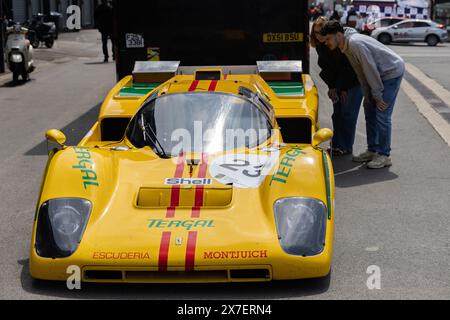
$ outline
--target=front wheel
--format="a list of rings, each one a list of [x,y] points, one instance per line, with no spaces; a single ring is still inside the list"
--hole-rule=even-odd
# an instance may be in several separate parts
[[[378,41],[385,45],[387,45],[391,43],[392,39],[390,35],[385,33],[382,34],[378,36]]]
[[[18,83],[19,79],[19,75],[21,75],[17,72],[13,72],[13,82],[14,84]]]
[[[430,46],[436,46],[439,42],[439,41],[438,37],[434,35],[431,35],[427,37],[426,41],[429,47]]]
[[[48,38],[50,39],[45,40],[45,46],[48,48],[52,48],[54,44],[54,39],[52,38]]]
[[[31,42],[33,48],[36,49],[39,47],[40,43],[40,41],[36,39]]]

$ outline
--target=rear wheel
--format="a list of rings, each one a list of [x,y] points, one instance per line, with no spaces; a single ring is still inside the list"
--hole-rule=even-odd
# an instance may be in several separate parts
[[[430,46],[436,46],[439,42],[439,41],[438,37],[434,35],[431,35],[427,37],[426,41],[429,47]]]
[[[37,49],[38,48],[40,44],[39,40],[35,39],[31,42],[31,43],[33,47],[33,48]]]
[[[385,45],[387,45],[391,43],[392,39],[390,35],[385,33],[378,35],[378,41]]]

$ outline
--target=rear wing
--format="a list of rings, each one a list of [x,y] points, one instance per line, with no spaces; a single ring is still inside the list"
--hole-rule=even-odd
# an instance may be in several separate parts
[[[302,70],[302,61],[258,61],[255,66],[180,66],[180,61],[137,61],[132,72],[132,84],[121,89],[119,96],[133,96],[137,97],[142,96],[153,90],[153,89],[177,75],[195,75],[194,80],[223,80],[230,75],[259,75],[271,88],[278,97],[301,97],[305,94],[303,82]]]
[[[176,0],[154,0],[150,1],[134,0],[114,0],[115,14],[115,42],[117,46],[116,62],[118,79],[131,74],[136,61],[181,61],[182,66],[250,66],[256,61],[281,60],[302,60],[302,71],[309,74],[309,23],[307,11],[308,1],[302,0],[198,0],[194,1]]]

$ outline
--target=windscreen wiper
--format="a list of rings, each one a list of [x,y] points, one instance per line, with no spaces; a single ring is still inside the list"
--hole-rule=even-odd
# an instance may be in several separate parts
[[[145,120],[143,114],[141,114],[141,118],[140,127],[143,133],[144,137],[144,141],[147,141],[147,137],[150,139],[153,144],[153,145],[158,146],[158,147],[162,154],[165,159],[171,158],[165,151],[161,144],[156,136],[156,135],[152,128],[148,124]],[[151,136],[148,131],[149,128],[154,137],[154,140]]]

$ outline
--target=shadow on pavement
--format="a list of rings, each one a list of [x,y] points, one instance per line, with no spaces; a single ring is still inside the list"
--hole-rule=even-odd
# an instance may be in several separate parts
[[[33,79],[28,79],[30,80],[20,80],[17,82],[11,81],[13,80],[3,83],[0,87],[7,88],[11,88],[16,87],[23,86],[29,82],[33,81]]]
[[[227,299],[231,300],[236,299],[279,299],[304,297],[322,294],[328,290],[330,285],[331,273],[328,277],[321,279],[298,280],[292,281],[281,281],[266,283],[238,283],[216,284],[104,284],[82,283],[82,289],[71,291],[67,289],[65,282],[44,281],[32,279],[28,270],[29,260],[22,260],[17,262],[22,266],[21,279],[22,288],[28,293],[53,298],[80,299],[180,299]]]
[[[360,166],[361,166],[361,164],[353,162],[352,159],[352,155],[348,155],[344,156],[334,157],[332,159],[334,172],[336,175],[356,168]]]
[[[99,103],[88,111],[62,129],[61,130],[67,137],[66,145],[77,145],[83,138],[92,127],[97,120],[101,103]],[[43,141],[24,154],[27,156],[41,156],[48,155],[47,145],[47,141],[43,140]]]
[[[335,185],[339,188],[347,188],[364,185],[394,180],[398,178],[398,175],[390,171],[390,168],[387,168],[375,170],[368,169],[365,164],[361,164],[352,162],[352,156],[344,156],[346,157],[333,158],[333,165],[335,172]]]
[[[83,63],[86,65],[101,65],[111,63],[109,62],[105,62],[102,61],[98,62],[91,62]]]

